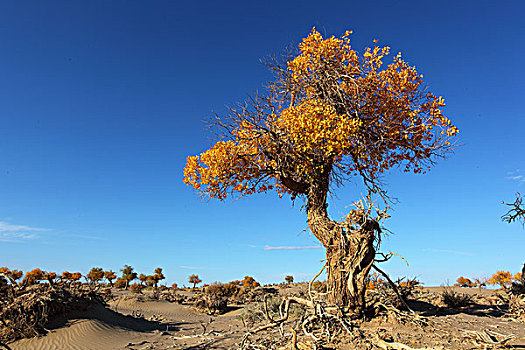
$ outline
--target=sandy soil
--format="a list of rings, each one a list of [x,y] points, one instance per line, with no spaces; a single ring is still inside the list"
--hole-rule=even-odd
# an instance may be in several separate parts
[[[244,310],[242,306],[232,307],[228,313],[218,316],[209,316],[199,312],[191,306],[150,299],[147,295],[139,297],[119,292],[116,298],[109,303],[109,307],[97,306],[85,312],[70,315],[67,319],[57,321],[52,326],[49,333],[43,337],[19,340],[8,345],[14,350],[19,349],[98,349],[235,349],[247,330],[240,317]],[[416,329],[385,318],[375,319],[365,323],[363,327],[373,329],[379,334],[384,333],[389,335],[385,339],[391,342],[402,342],[414,348],[441,349],[476,349],[475,342],[467,342],[460,336],[473,331],[488,331],[501,336],[511,335],[515,338],[509,343],[514,348],[525,348],[525,324],[514,319],[504,317],[505,309],[497,295],[497,291],[483,290],[479,296],[476,289],[454,288],[459,292],[471,294],[475,297],[476,305],[467,308],[452,310],[440,305],[439,298],[442,288],[421,288],[418,293],[418,300],[409,304],[428,321],[428,326]],[[291,288],[280,289],[279,294],[283,295],[299,293],[305,286],[297,285]],[[342,349],[354,349],[350,344],[335,347]],[[188,296],[193,293],[185,292]]]

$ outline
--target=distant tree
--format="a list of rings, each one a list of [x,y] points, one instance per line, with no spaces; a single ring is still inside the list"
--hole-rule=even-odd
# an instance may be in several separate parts
[[[10,277],[14,280],[16,281],[20,279],[23,275],[23,271],[15,269],[10,271]]]
[[[123,269],[121,269],[122,275],[122,277],[121,277],[126,283],[125,289],[128,289],[129,283],[134,280],[137,279],[137,273],[133,271],[135,270],[129,265],[124,265]]]
[[[74,272],[76,273],[72,273],[71,278],[72,282],[77,282],[82,278],[82,274],[79,272]]]
[[[420,282],[415,278],[411,279],[407,279],[407,281],[399,281],[398,285],[400,286],[398,287],[412,288],[416,287],[420,285]]]
[[[198,284],[202,282],[202,281],[197,274],[193,274],[189,276],[189,280],[188,281],[193,284],[193,288],[195,289],[197,283]]]
[[[478,289],[478,292],[481,293],[481,289],[487,286],[487,282],[489,279],[485,277],[477,277],[479,278],[475,278],[474,281]]]
[[[99,282],[104,278],[105,274],[103,269],[99,267],[93,267],[86,276],[87,280],[93,285],[98,283]]]
[[[511,282],[511,273],[507,271],[497,271],[497,273],[492,276],[487,282],[488,284],[493,285],[499,285],[503,289],[507,289],[509,286]]]
[[[0,270],[0,274],[3,274],[11,283],[16,285],[17,283],[16,281],[20,279],[24,275],[22,271],[14,269],[15,270],[10,270],[9,268],[5,267],[1,267]]]
[[[80,272],[73,273],[67,272],[69,271],[64,271],[61,276],[61,279],[64,281],[69,282],[69,284],[76,282],[81,279],[82,275]]]
[[[108,281],[110,285],[110,287],[113,287],[113,283],[112,281],[117,278],[117,277],[114,271],[110,270],[104,272],[104,276]]]
[[[144,274],[140,274],[138,278],[140,280],[140,284],[143,285],[147,282],[149,276],[148,276]]]
[[[119,277],[115,282],[114,285],[115,288],[122,289],[127,287],[128,283],[129,282]]]
[[[64,271],[61,276],[61,278],[62,280],[67,282],[71,282],[72,274],[68,271]]]
[[[293,199],[300,198],[305,201],[305,210],[310,231],[326,249],[328,299],[330,303],[362,313],[365,309],[365,280],[375,259],[375,243],[381,231],[380,222],[387,217],[386,211],[377,213],[367,210],[372,207],[370,196],[378,194],[388,203],[386,190],[381,179],[388,170],[397,167],[407,172],[421,173],[429,170],[436,160],[449,154],[454,148],[453,138],[459,131],[443,113],[444,100],[430,92],[421,75],[398,54],[389,65],[384,62],[391,48],[374,45],[363,50],[362,56],[351,45],[349,31],[340,37],[324,38],[315,28],[301,42],[296,56],[269,60],[268,65],[276,77],[266,85],[265,91],[231,108],[228,116],[215,118],[211,123],[216,127],[220,139],[209,149],[199,155],[187,157],[183,181],[207,197],[222,200],[230,196],[243,196],[275,190],[279,196],[288,195]],[[368,191],[367,204],[358,205],[342,223],[332,219],[328,212],[328,193],[339,186],[359,178]]]
[[[178,289],[178,284],[177,283],[173,283],[171,286],[171,288],[175,290]]]
[[[155,287],[155,279],[154,275],[148,275],[146,278],[146,283],[145,281],[146,286],[151,287]]]
[[[462,276],[461,276],[457,279],[456,283],[457,281],[456,285],[462,287],[467,287],[471,288],[476,286],[476,284],[469,279]]]
[[[45,275],[45,272],[38,268],[36,268],[26,273],[23,283],[30,284],[34,284],[44,279]]]
[[[253,277],[249,276],[245,276],[243,280],[242,281],[242,285],[246,288],[259,287],[260,285]]]
[[[378,273],[376,272],[373,273],[368,275],[367,279],[366,280],[366,288],[369,290],[373,290],[377,288],[380,285],[384,284],[386,282],[380,278]]]
[[[294,277],[290,275],[288,275],[285,277],[285,281],[289,284],[293,283],[294,279]]]
[[[50,285],[53,286],[55,285],[55,281],[57,277],[57,274],[54,272],[46,272],[44,275],[44,279],[47,280]]]
[[[154,282],[154,287],[157,288],[158,286],[159,281],[160,281],[166,278],[165,277],[163,273],[163,269],[159,267],[154,270],[154,275],[152,275],[152,279]]]

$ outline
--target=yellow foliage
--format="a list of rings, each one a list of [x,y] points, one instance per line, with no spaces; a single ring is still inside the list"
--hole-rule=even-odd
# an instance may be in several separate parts
[[[432,157],[444,155],[451,147],[451,138],[459,131],[443,114],[442,109],[445,105],[443,98],[426,91],[422,76],[397,54],[387,66],[383,62],[389,54],[389,47],[370,46],[361,56],[351,47],[349,31],[339,38],[333,36],[326,39],[315,29],[299,45],[299,54],[287,62],[274,82],[269,85],[266,97],[253,99],[252,108],[233,110],[234,120],[226,129],[225,139],[219,141],[199,155],[187,157],[183,181],[211,198],[223,199],[232,194],[247,195],[275,190],[282,196],[285,192],[294,196],[306,193],[304,188],[323,175],[335,173],[340,177],[360,175],[368,181],[375,181],[382,173],[395,166],[403,165],[405,171],[422,172],[427,170]]]
[[[497,273],[492,276],[487,282],[487,283],[491,285],[495,285],[497,284],[504,288],[511,282],[511,273],[507,271],[497,271]]]

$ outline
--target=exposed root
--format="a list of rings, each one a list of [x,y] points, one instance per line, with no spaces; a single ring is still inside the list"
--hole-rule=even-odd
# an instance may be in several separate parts
[[[391,349],[398,350],[432,350],[445,349],[444,347],[440,347],[436,348],[437,347],[427,348],[428,347],[422,348],[413,348],[409,346],[402,343],[396,342],[387,342],[381,339],[377,336],[376,337],[373,344],[380,348],[386,350],[393,350]]]

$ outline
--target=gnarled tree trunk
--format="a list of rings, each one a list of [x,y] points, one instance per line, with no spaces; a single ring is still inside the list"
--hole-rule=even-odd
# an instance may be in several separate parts
[[[326,199],[328,189],[327,185],[315,188],[311,188],[308,195],[307,214],[309,228],[326,249],[327,267],[328,301],[342,308],[361,314],[365,311],[366,306],[365,299],[366,285],[365,280],[369,272],[375,257],[374,239],[380,231],[379,224],[362,213],[355,210],[350,214],[346,223],[340,223],[332,220],[328,217]]]

